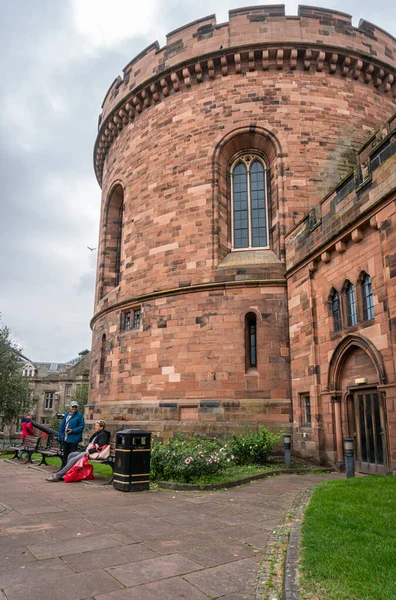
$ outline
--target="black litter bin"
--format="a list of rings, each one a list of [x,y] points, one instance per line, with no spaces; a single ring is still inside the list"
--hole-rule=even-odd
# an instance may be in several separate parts
[[[149,489],[150,462],[151,450],[151,433],[146,431],[130,429],[116,432],[115,463],[113,485],[115,489],[122,491],[129,492],[140,491]]]

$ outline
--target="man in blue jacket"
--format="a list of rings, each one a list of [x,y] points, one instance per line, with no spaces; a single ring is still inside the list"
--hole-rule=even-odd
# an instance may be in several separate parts
[[[83,415],[78,410],[78,404],[75,400],[70,403],[70,409],[64,416],[58,431],[58,438],[63,441],[63,457],[62,462],[63,466],[67,463],[68,455],[72,452],[76,451],[79,443],[82,441],[82,433],[85,427],[85,423]]]

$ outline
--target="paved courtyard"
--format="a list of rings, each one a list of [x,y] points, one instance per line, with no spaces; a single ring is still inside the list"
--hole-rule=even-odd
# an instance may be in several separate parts
[[[19,463],[13,464],[0,460],[0,588],[6,600],[79,600],[88,599],[105,600],[204,600],[221,598],[225,600],[253,600],[256,578],[271,530],[275,527],[299,491],[338,475],[289,475],[270,478],[237,488],[212,492],[177,492],[159,491],[125,493],[106,487],[81,483],[49,483],[44,480],[46,474]]]

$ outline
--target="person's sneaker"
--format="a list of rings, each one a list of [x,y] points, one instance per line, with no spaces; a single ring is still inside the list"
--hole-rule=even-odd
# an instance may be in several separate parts
[[[61,481],[61,479],[57,477],[56,478],[56,474],[54,474],[50,476],[45,478],[46,481],[54,482]]]

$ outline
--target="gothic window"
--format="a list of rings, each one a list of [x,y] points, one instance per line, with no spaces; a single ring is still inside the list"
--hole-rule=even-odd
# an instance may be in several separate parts
[[[347,282],[345,289],[347,320],[347,325],[352,326],[357,325],[357,313],[356,308],[355,289],[353,283]]]
[[[371,277],[366,273],[362,280],[361,285],[363,308],[363,320],[369,320],[374,318],[374,307],[372,289],[372,284]]]
[[[120,282],[121,270],[122,244],[123,223],[124,201],[124,192],[121,185],[117,185],[113,190],[108,201],[105,219],[103,248],[102,253],[104,256],[104,267],[102,281],[101,297],[110,292],[113,288],[118,286]]]
[[[236,160],[231,167],[232,231],[232,248],[237,249],[268,248],[268,213],[266,187],[266,167],[261,158],[255,155],[246,154]]]
[[[331,310],[333,318],[333,329],[335,333],[341,331],[342,325],[340,299],[339,293],[335,290],[333,290],[330,296]]]
[[[253,313],[248,313],[245,318],[245,360],[246,370],[257,368],[257,324],[256,315]]]

